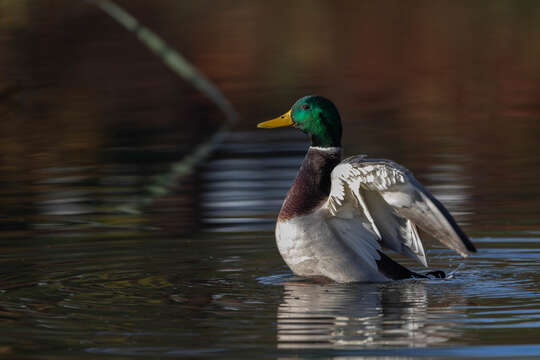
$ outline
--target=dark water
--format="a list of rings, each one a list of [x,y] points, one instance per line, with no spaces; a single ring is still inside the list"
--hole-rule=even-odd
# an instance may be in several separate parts
[[[535,2],[436,2],[386,2],[279,2],[121,2],[124,6],[174,45],[220,86],[240,111],[242,120],[209,160],[169,189],[160,189],[159,180],[198,143],[207,138],[223,118],[210,101],[173,75],[135,39],[98,10],[85,3],[8,1],[0,3],[0,262],[0,353],[7,358],[273,358],[540,358],[540,350],[540,81],[540,11]],[[256,130],[255,123],[285,112],[296,97],[317,91],[334,99],[344,115],[344,152],[391,158],[407,166],[450,210],[480,250],[465,261],[427,238],[430,267],[452,273],[451,279],[377,284],[316,284],[294,277],[282,262],[273,239],[274,220],[308,145],[303,135],[291,130]],[[400,261],[418,269],[410,260]]]

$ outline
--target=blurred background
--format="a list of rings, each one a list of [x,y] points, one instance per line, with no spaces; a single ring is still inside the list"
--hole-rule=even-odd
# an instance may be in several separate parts
[[[526,184],[537,179],[526,172],[538,164],[537,147],[539,102],[540,13],[536,2],[488,1],[387,2],[307,1],[284,2],[244,1],[157,1],[151,5],[143,1],[117,2],[182,53],[224,92],[241,115],[236,131],[254,131],[255,123],[286,111],[297,98],[314,92],[331,98],[343,112],[346,150],[366,152],[373,156],[387,156],[414,167],[417,157],[436,153],[465,155],[464,169],[476,186],[486,189],[486,173],[496,175],[488,181]],[[9,194],[43,175],[37,170],[51,167],[92,166],[130,155],[116,151],[131,147],[165,150],[162,160],[170,160],[208,136],[224,118],[210,100],[177,76],[131,34],[96,7],[83,1],[1,1],[0,66],[1,158],[3,190]],[[4,217],[23,210],[20,201],[14,200]],[[39,187],[20,189],[29,196],[38,196]],[[508,162],[522,165],[515,171],[505,171],[503,165]],[[521,207],[534,198],[523,195]],[[140,157],[132,161],[144,162]]]
[[[476,275],[450,287],[451,294],[415,289],[369,287],[371,316],[380,318],[381,299],[398,298],[391,304],[408,313],[421,312],[429,320],[431,305],[450,298],[460,305],[444,304],[445,313],[456,314],[417,338],[414,348],[441,343],[450,346],[538,343],[540,227],[540,7],[536,1],[165,1],[119,0],[115,2],[170,44],[221,89],[239,113],[239,121],[211,157],[167,188],[158,185],[195,146],[209,138],[226,119],[210,99],[175,74],[134,36],[97,7],[86,1],[0,0],[0,275],[2,331],[7,332],[0,352],[73,356],[85,353],[121,355],[162,354],[201,356],[212,350],[217,357],[222,348],[246,349],[245,336],[252,335],[251,348],[274,349],[284,325],[275,323],[285,311],[287,319],[300,306],[292,300],[319,293],[274,286],[289,274],[273,243],[274,219],[309,144],[303,135],[290,129],[270,131],[256,130],[256,124],[286,112],[298,97],[316,93],[332,99],[340,110],[344,124],[345,155],[360,154],[393,159],[408,167],[448,207],[482,251],[466,265]],[[410,336],[412,319],[399,315],[402,333],[377,325],[354,322],[343,334],[350,345],[384,347],[392,336],[394,346],[411,346]],[[342,288],[331,290],[345,296],[343,303],[322,305],[325,316],[346,316],[351,304],[363,301]],[[445,249],[434,249],[434,266],[454,268],[461,261]],[[516,324],[530,330],[530,337],[511,337],[505,324],[492,331],[484,323]],[[472,306],[492,295],[491,316]],[[328,329],[327,349],[338,336],[332,321]],[[124,207],[144,199],[145,208],[127,212]],[[309,337],[286,339],[288,345],[314,340]],[[209,351],[205,338],[217,339]],[[396,304],[409,296],[409,307]],[[381,331],[366,335],[369,325]]]

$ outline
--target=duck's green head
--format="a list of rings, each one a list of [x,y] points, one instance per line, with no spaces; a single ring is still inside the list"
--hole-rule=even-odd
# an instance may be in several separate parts
[[[272,128],[289,126],[293,126],[310,135],[312,146],[325,147],[340,147],[341,143],[342,129],[340,116],[338,111],[334,104],[329,100],[321,96],[312,95],[301,98],[297,101],[288,112],[277,118],[257,124],[259,128]]]

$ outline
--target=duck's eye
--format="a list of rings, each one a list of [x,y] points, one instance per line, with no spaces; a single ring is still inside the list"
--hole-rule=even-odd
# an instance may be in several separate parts
[[[303,104],[301,107],[303,108],[301,109],[308,110],[310,109],[310,106],[307,104]]]

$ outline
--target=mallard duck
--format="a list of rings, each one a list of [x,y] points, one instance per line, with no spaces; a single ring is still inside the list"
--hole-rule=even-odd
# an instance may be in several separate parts
[[[311,95],[299,99],[288,112],[277,118],[257,124],[259,128],[295,127],[310,136],[311,144],[298,173],[284,201],[277,219],[275,234],[279,252],[290,269],[298,276],[330,279],[336,282],[378,282],[410,278],[444,277],[444,272],[436,271],[423,275],[412,271],[399,264],[381,251],[383,247],[413,258],[427,268],[427,260],[417,226],[464,257],[477,250],[444,206],[418,182],[409,170],[393,161],[381,159],[370,159],[363,155],[350,157],[343,160],[341,147],[342,127],[340,115],[335,105],[329,100],[321,96]]]

